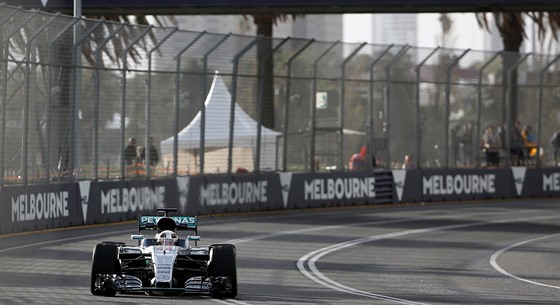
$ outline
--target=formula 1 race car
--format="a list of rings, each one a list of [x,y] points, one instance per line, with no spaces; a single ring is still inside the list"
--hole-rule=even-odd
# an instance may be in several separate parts
[[[139,228],[139,234],[131,235],[131,239],[139,241],[137,246],[131,246],[121,242],[103,242],[96,245],[93,250],[91,276],[91,291],[92,295],[113,296],[117,293],[175,294],[183,295],[190,293],[207,293],[217,298],[235,298],[237,294],[236,255],[236,247],[231,244],[215,244],[207,246],[198,246],[199,237],[197,233],[197,224],[198,220],[196,216],[168,216],[168,212],[176,212],[177,208],[159,208],[157,212],[163,212],[164,216],[140,216],[138,224]],[[145,238],[140,233],[144,230],[156,230],[155,238]],[[185,230],[194,233],[184,238],[179,238],[176,232]]]

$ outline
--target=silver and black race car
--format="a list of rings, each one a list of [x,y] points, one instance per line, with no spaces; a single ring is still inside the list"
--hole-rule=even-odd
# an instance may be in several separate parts
[[[177,208],[160,208],[157,212],[164,212],[163,216],[139,216],[139,234],[131,235],[131,239],[137,240],[138,245],[133,246],[120,242],[103,242],[96,245],[93,250],[91,276],[91,293],[95,295],[108,296],[113,296],[117,293],[177,294],[183,295],[190,293],[207,293],[217,298],[235,298],[237,294],[236,255],[236,247],[231,244],[215,244],[207,246],[198,246],[199,237],[197,233],[198,220],[196,216],[168,216],[168,212],[176,212]],[[155,238],[146,238],[140,234],[144,230],[156,230]],[[182,239],[177,235],[177,231],[188,231],[193,234]]]

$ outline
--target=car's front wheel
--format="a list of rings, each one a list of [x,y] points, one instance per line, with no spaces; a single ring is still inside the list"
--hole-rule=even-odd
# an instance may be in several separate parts
[[[120,273],[120,266],[118,260],[118,248],[116,243],[105,242],[97,244],[94,248],[92,258],[91,281],[91,293],[94,295],[109,296],[113,296],[117,293],[110,287],[103,287],[104,285],[98,286],[96,283],[97,279],[97,275],[102,274],[104,275],[109,274],[116,274]]]
[[[228,244],[217,244],[210,247],[211,254],[211,259],[209,267],[209,276],[216,278],[225,278],[225,283],[220,287],[214,287],[213,296],[217,298],[235,298],[237,295],[237,286],[236,263],[236,249],[234,245]]]

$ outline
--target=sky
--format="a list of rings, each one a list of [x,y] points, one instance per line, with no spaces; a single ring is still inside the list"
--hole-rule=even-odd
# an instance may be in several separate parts
[[[483,31],[479,26],[473,13],[453,13],[449,15],[453,21],[452,35],[456,38],[452,47],[457,48],[464,49],[468,48],[476,50],[484,50],[484,43],[483,45],[484,38]],[[372,26],[370,14],[345,14],[343,17],[344,26],[343,41],[348,42],[363,42],[374,43],[371,30]],[[440,14],[436,13],[426,13],[422,14],[418,14],[418,47],[438,47],[438,36],[441,32],[441,23],[438,21]]]

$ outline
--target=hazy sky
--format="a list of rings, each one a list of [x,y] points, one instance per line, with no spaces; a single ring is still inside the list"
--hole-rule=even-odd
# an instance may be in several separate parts
[[[454,43],[451,47],[464,49],[469,48],[476,50],[480,50],[484,49],[483,40],[483,32],[480,28],[473,13],[454,13],[449,15],[453,21],[452,35],[454,38]],[[372,26],[370,14],[345,14],[343,17],[344,26],[343,41],[348,42],[360,42],[377,43],[373,39],[371,30]],[[434,13],[418,14],[418,47],[436,47],[439,45],[438,41],[441,34],[441,25],[438,19],[441,14]],[[397,43],[407,43],[405,42],[394,42]]]

